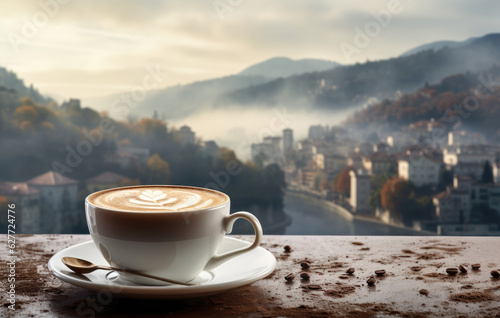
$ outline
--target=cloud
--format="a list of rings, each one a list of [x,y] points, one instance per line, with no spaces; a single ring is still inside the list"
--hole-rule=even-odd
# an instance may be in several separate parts
[[[253,64],[275,56],[286,56],[292,58],[321,58],[347,63],[339,46],[341,42],[352,43],[356,27],[361,28],[374,19],[371,13],[386,10],[390,0],[363,1],[359,0],[313,1],[289,0],[266,1],[262,0],[222,1],[234,7],[225,14],[222,20],[211,1],[152,0],[139,2],[134,0],[82,1],[70,1],[65,5],[60,5],[56,14],[15,52],[7,39],[10,33],[20,34],[26,19],[30,20],[42,9],[38,1],[21,0],[4,3],[0,15],[0,63],[16,71],[28,82],[47,89],[48,93],[86,97],[115,93],[122,86],[133,86],[145,66],[159,64],[173,75],[163,85],[172,85],[233,74]],[[439,40],[461,40],[498,30],[500,24],[495,15],[500,8],[500,2],[488,1],[479,5],[465,0],[432,2],[401,0],[402,12],[392,18],[391,23],[372,39],[369,46],[353,57],[354,62],[392,57],[423,43]],[[42,0],[43,3],[54,3],[58,0]]]

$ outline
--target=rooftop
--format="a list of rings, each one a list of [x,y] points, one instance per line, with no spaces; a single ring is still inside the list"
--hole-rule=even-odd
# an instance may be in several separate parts
[[[73,179],[64,176],[63,175],[53,171],[49,171],[32,179],[26,182],[30,185],[65,185],[76,184],[80,181]]]

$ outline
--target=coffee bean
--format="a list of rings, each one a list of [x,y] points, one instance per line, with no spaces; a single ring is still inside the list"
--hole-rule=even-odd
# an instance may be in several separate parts
[[[377,276],[381,276],[385,275],[386,271],[382,269],[380,270],[376,270],[375,273]]]
[[[463,265],[460,265],[459,268],[460,272],[465,273],[469,272],[468,271],[467,267]]]
[[[350,275],[351,275],[355,272],[355,268],[350,268],[345,272]]]
[[[289,245],[285,245],[284,247],[284,251],[288,253],[289,252],[291,251],[291,247]]]
[[[371,277],[366,281],[368,285],[374,285],[376,281],[376,280],[373,276]]]
[[[293,281],[295,277],[291,272],[290,274],[286,275],[285,278],[286,281],[289,282]]]
[[[301,273],[300,276],[303,280],[308,280],[310,279],[310,275],[307,273]]]
[[[497,270],[493,270],[490,272],[491,276],[493,276],[495,278],[499,278],[500,276],[500,272]]]
[[[428,296],[429,292],[429,291],[425,289],[422,289],[418,292],[421,294],[425,296]]]
[[[456,268],[447,268],[446,271],[448,274],[452,276],[457,274],[458,273],[458,269]]]
[[[321,289],[321,286],[317,285],[308,285],[308,288],[311,289],[315,290],[320,289]]]
[[[300,264],[303,269],[307,269],[311,266],[306,262],[303,262]]]
[[[473,270],[478,270],[481,266],[481,265],[477,263],[478,264],[472,264],[471,266]]]

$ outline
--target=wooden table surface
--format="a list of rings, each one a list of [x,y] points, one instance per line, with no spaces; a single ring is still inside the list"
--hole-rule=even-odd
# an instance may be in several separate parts
[[[399,237],[376,236],[366,237],[344,236],[265,236],[262,246],[272,252],[278,260],[277,270],[268,277],[255,283],[210,297],[182,300],[147,300],[124,298],[114,294],[108,305],[98,303],[96,293],[58,280],[49,273],[47,263],[53,254],[74,244],[90,240],[89,235],[16,235],[16,299],[15,310],[10,310],[7,295],[9,266],[6,261],[11,258],[4,244],[1,250],[3,261],[0,267],[3,298],[0,317],[123,317],[133,316],[148,317],[397,317],[500,317],[500,279],[491,277],[490,271],[500,268],[500,238],[486,237]],[[468,266],[468,272],[450,276],[446,273],[446,267],[459,267],[460,263]],[[385,276],[376,278],[376,283],[370,287],[365,281],[379,269],[386,270]],[[291,273],[296,277],[293,281],[287,283],[284,277]],[[470,264],[481,263],[481,270],[472,270]],[[300,273],[309,273],[309,281],[300,278]],[[304,270],[301,266],[301,262],[308,262],[311,268]],[[353,276],[344,273],[351,267],[355,269]],[[284,245],[290,245],[292,249],[288,254],[284,250]],[[252,237],[241,236],[247,241]]]

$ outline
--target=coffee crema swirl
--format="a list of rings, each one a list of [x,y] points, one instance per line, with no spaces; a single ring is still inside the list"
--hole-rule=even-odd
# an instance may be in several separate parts
[[[120,188],[96,192],[88,197],[89,202],[99,207],[118,210],[140,212],[158,212],[167,211],[174,212],[196,210],[204,209],[220,205],[228,201],[228,197],[221,193],[214,191],[197,188],[185,187],[142,187]]]

